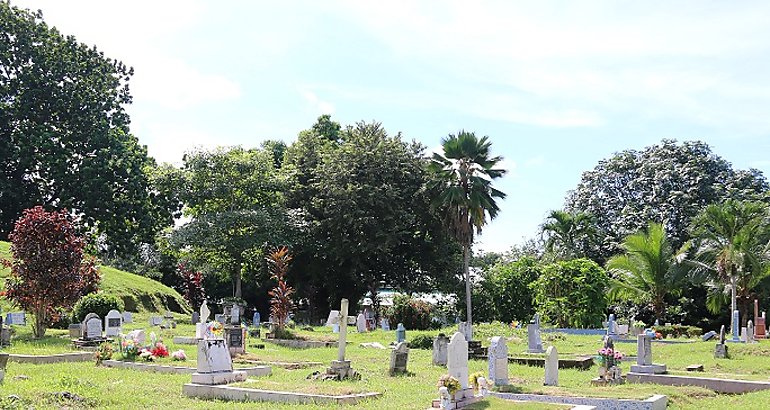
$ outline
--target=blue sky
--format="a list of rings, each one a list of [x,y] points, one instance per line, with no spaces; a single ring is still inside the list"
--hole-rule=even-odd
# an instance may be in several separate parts
[[[12,0],[13,5],[42,10],[48,23],[136,69],[131,84],[134,101],[130,108],[132,131],[158,161],[179,162],[183,153],[196,146],[239,145],[254,147],[267,138],[291,142],[321,114],[328,113],[344,125],[361,120],[378,120],[392,134],[401,131],[406,138],[419,140],[430,149],[438,148],[441,138],[462,128],[491,137],[493,153],[504,156],[508,175],[497,184],[509,197],[501,203],[501,215],[486,228],[476,248],[501,252],[535,234],[548,210],[561,208],[566,193],[578,183],[581,173],[594,167],[598,161],[624,149],[639,149],[665,138],[703,140],[737,168],[754,167],[770,173],[770,2],[649,1],[521,2],[497,1],[322,1],[269,2],[139,1],[135,2]]]

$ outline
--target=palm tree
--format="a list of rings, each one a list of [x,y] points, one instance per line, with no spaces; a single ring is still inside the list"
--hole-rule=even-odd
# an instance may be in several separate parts
[[[650,222],[646,230],[635,233],[626,237],[621,245],[626,254],[613,256],[607,263],[607,268],[614,277],[610,285],[610,297],[630,299],[639,302],[650,303],[657,319],[663,322],[666,311],[665,297],[670,294],[677,295],[681,293],[681,287],[684,283],[686,270],[676,261],[674,251],[666,235],[663,225],[658,223]]]
[[[463,246],[463,268],[466,291],[467,320],[468,326],[472,326],[471,291],[469,268],[470,251],[474,240],[474,234],[480,234],[483,226],[487,223],[487,214],[490,220],[495,218],[500,210],[494,198],[504,199],[506,194],[492,187],[492,180],[503,176],[506,170],[494,168],[503,158],[499,156],[490,157],[490,143],[487,136],[478,139],[473,132],[460,131],[457,135],[450,135],[442,140],[443,154],[434,153],[429,167],[436,172],[437,180],[435,186],[439,193],[436,199],[436,205],[446,213],[446,224],[453,236]]]
[[[590,245],[596,238],[596,230],[593,215],[583,212],[569,212],[561,210],[553,210],[549,214],[545,221],[541,227],[541,232],[545,240],[545,250],[553,255],[557,258],[569,259],[573,259],[581,257],[586,257],[586,247]]]
[[[714,292],[710,293],[707,302],[708,309],[715,313],[721,308],[726,298],[724,295],[729,291],[731,296],[731,311],[737,310],[737,298],[741,298],[746,312],[753,288],[757,286],[761,280],[770,275],[768,264],[770,260],[770,223],[767,205],[761,202],[728,200],[722,203],[709,205],[694,218],[690,228],[694,239],[685,245],[685,251],[692,250],[695,256],[688,261],[695,268],[693,273],[703,275]]]

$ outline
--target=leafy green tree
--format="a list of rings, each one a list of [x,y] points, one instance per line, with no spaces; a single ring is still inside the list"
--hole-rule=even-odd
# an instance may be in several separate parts
[[[595,327],[600,326],[607,308],[607,301],[606,292],[608,287],[609,277],[604,269],[594,262],[586,259],[578,259],[566,261],[560,261],[546,266],[538,279],[530,285],[534,294],[533,302],[545,321],[554,323],[560,327]]]
[[[0,135],[3,141],[0,147],[0,237],[6,237],[22,210],[40,204],[48,208],[67,209],[79,216],[83,230],[105,236],[109,254],[125,255],[135,253],[137,243],[152,242],[154,234],[161,228],[172,224],[171,210],[164,208],[159,192],[152,187],[147,172],[155,164],[147,155],[146,149],[129,132],[129,117],[124,107],[132,101],[127,82],[134,71],[120,62],[107,58],[94,47],[88,47],[71,36],[64,36],[43,21],[41,13],[22,10],[0,0]]]
[[[690,251],[691,257],[689,261],[697,277],[707,280],[711,291],[707,300],[707,307],[714,313],[718,312],[726,300],[725,295],[729,292],[731,301],[731,311],[737,310],[740,298],[743,321],[747,320],[746,315],[754,288],[765,278],[770,275],[768,264],[770,260],[770,215],[767,205],[761,202],[728,200],[722,203],[709,205],[693,220],[691,227],[693,240],[686,245],[684,251]]]
[[[687,227],[692,219],[706,205],[721,202],[728,198],[741,199],[768,199],[768,182],[760,172],[753,169],[746,171],[734,170],[731,164],[713,153],[707,144],[696,141],[690,141],[679,144],[672,140],[663,140],[660,144],[651,146],[639,151],[629,150],[618,153],[602,161],[592,170],[583,173],[580,184],[569,195],[566,201],[566,211],[587,212],[595,216],[598,231],[605,236],[601,242],[600,259],[606,259],[621,250],[620,245],[626,236],[646,227],[649,221],[664,223],[671,244],[676,250],[689,238]]]
[[[557,259],[565,260],[591,256],[593,252],[597,234],[593,216],[584,212],[569,212],[561,210],[552,210],[541,227],[541,232],[545,239],[544,243],[545,251]]]
[[[466,312],[468,325],[472,327],[471,285],[469,267],[471,249],[474,239],[474,232],[479,235],[483,227],[487,222],[487,216],[493,220],[500,210],[494,198],[504,199],[506,194],[492,187],[492,181],[503,176],[507,171],[495,168],[503,158],[499,156],[492,157],[490,153],[491,143],[486,136],[478,138],[471,132],[460,131],[457,135],[451,135],[442,139],[443,155],[435,152],[432,158],[431,167],[438,177],[439,194],[436,198],[436,203],[445,215],[446,224],[453,236],[463,246],[463,269],[466,288]]]
[[[530,257],[524,257],[509,263],[500,263],[490,268],[489,274],[493,294],[498,315],[497,320],[509,323],[515,320],[526,321],[533,315],[533,292],[530,285],[538,279],[543,270],[543,265],[535,259]]]
[[[610,295],[617,298],[634,300],[634,302],[651,304],[657,320],[664,321],[666,313],[666,299],[667,295],[678,296],[685,284],[686,276],[686,270],[676,261],[674,251],[667,238],[665,230],[662,224],[651,222],[646,230],[627,236],[624,240],[622,246],[625,252],[610,259],[607,264],[607,269],[614,278],[610,283]]]
[[[263,256],[266,244],[293,244],[296,237],[296,221],[283,206],[283,191],[285,184],[280,174],[274,167],[272,151],[236,148],[194,152],[185,156],[183,169],[179,170],[179,176],[169,171],[167,178],[182,181],[177,194],[185,205],[184,212],[191,220],[173,232],[172,241],[178,249],[186,249],[189,257],[210,272],[224,272],[231,278],[234,298],[242,298],[242,278],[245,273],[253,273],[264,270]]]

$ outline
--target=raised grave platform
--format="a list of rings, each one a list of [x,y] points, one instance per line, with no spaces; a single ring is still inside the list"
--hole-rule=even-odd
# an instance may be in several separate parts
[[[183,393],[190,397],[209,399],[217,399],[237,401],[257,401],[298,404],[321,404],[354,405],[363,400],[373,399],[379,397],[382,393],[368,393],[334,396],[336,395],[326,395],[256,389],[228,386],[213,386],[191,383],[183,385]]]
[[[176,336],[172,339],[174,344],[189,345],[197,345],[197,344],[200,339],[193,337],[180,336]]]
[[[278,345],[291,348],[299,349],[320,348],[324,348],[337,347],[339,342],[335,341],[326,341],[304,340],[280,339],[264,339],[264,341]]]
[[[197,368],[186,367],[180,366],[162,365],[147,363],[125,361],[113,360],[106,360],[101,363],[106,367],[130,369],[142,371],[149,371],[161,373],[184,374],[192,374],[197,372]],[[233,370],[245,372],[248,376],[259,377],[271,375],[272,371],[269,366],[254,366],[252,367],[236,368]]]
[[[493,392],[489,394],[502,399],[523,402],[536,402],[556,404],[566,404],[568,405],[592,407],[598,410],[613,410],[617,409],[630,410],[665,410],[667,406],[667,396],[661,395],[655,395],[645,400],[619,399],[610,398],[576,397],[547,395],[531,394],[501,393]]]
[[[70,353],[45,355],[9,354],[9,362],[33,364],[49,364],[67,362],[79,362],[94,361],[94,353],[90,352],[74,352]]]
[[[561,369],[570,369],[589,370],[594,363],[594,359],[591,357],[581,357],[583,358],[565,359],[559,359],[558,366]],[[539,367],[545,367],[545,358],[537,357],[508,357],[509,363],[513,363],[523,365]],[[487,359],[487,357],[483,357],[483,359]]]
[[[664,374],[655,374],[637,373],[629,372],[625,375],[629,382],[642,383],[649,383],[674,386],[694,386],[701,387],[712,390],[718,393],[740,394],[770,389],[770,382],[740,380],[685,376]]]

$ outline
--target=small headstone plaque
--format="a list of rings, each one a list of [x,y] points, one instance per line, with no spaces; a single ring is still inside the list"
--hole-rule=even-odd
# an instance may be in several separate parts
[[[122,317],[123,315],[123,323],[125,324],[129,324],[133,322],[132,316],[132,312],[126,311],[127,312],[123,312]]]
[[[390,369],[389,370],[391,375],[401,373],[407,373],[407,367],[409,351],[408,346],[406,342],[402,342],[397,344],[393,351],[391,353]]]
[[[365,333],[367,330],[366,325],[366,321],[365,317],[363,313],[361,313],[357,316],[356,320],[356,324],[357,330],[360,333]]]
[[[26,325],[26,321],[25,312],[15,312],[11,313],[8,313],[6,317],[6,324],[9,325],[17,325],[24,326]]]

